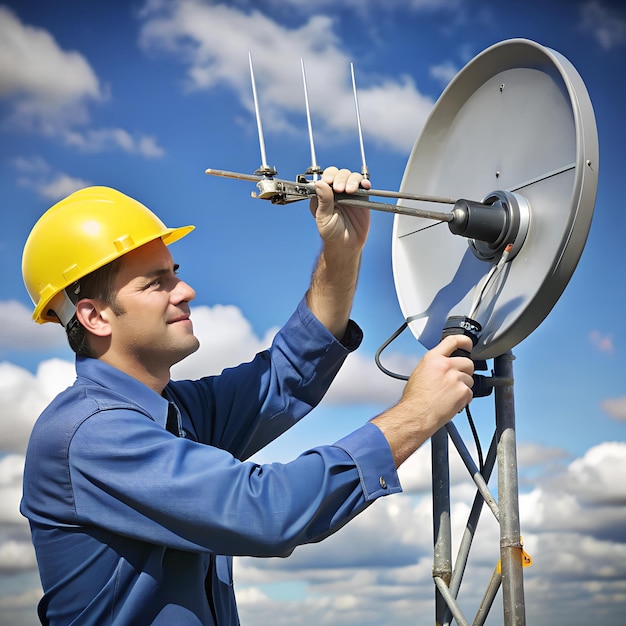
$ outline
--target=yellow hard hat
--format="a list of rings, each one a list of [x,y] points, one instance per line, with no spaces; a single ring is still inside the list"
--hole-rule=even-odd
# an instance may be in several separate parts
[[[134,199],[112,188],[100,186],[95,186],[78,190],[53,206],[41,216],[31,231],[25,245],[22,260],[22,272],[25,285],[35,306],[32,318],[38,323],[59,322],[58,317],[50,313],[51,302],[67,287],[78,280],[126,253],[158,238],[168,245],[183,237],[193,230],[194,226],[169,228],[149,209]]]

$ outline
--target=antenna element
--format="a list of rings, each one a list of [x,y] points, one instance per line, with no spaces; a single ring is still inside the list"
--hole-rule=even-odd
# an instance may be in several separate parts
[[[309,140],[310,144],[311,162],[310,167],[306,170],[306,174],[312,174],[314,181],[318,180],[319,176],[323,171],[317,163],[314,142],[312,128],[310,108],[309,103],[307,86],[305,68],[303,60],[301,57],[301,65],[304,93],[306,113],[307,117]]]
[[[359,109],[356,85],[354,69],[353,63],[350,64],[354,98],[358,132],[360,145],[362,163],[361,174],[367,179],[369,179],[369,171],[366,162],[362,130]]]
[[[266,157],[264,137],[263,132],[256,87],[251,53],[249,51],[249,65],[255,110],[261,156],[261,167],[254,173],[269,177],[275,176],[277,172],[275,168],[268,166]]]

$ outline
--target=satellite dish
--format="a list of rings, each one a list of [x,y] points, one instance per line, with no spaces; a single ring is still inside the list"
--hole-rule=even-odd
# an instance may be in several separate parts
[[[564,290],[580,258],[589,231],[597,189],[599,152],[594,112],[583,81],[571,63],[559,53],[527,39],[512,39],[495,44],[474,58],[454,78],[437,101],[408,160],[399,192],[466,198],[507,210],[510,221],[516,222],[496,245],[452,235],[446,224],[397,213],[394,219],[392,249],[393,275],[401,309],[414,336],[429,350],[438,343],[447,318],[469,314],[483,327],[471,357],[486,360],[506,353],[531,333],[546,317]],[[429,209],[429,202],[401,199],[397,205]],[[505,263],[497,264],[504,254],[511,254]]]

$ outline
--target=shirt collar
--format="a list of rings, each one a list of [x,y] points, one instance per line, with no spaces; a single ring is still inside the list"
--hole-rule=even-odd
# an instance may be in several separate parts
[[[117,394],[125,397],[129,403],[139,406],[150,415],[155,422],[165,428],[169,401],[136,379],[102,360],[77,355],[76,360],[76,371],[78,376],[89,380],[94,384],[109,389]]]

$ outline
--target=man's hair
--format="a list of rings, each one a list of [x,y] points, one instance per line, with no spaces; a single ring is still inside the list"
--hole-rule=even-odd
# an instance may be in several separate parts
[[[117,301],[117,296],[113,289],[114,281],[121,266],[122,256],[96,270],[69,286],[66,290],[68,296],[75,304],[80,300],[87,298],[101,300],[105,305],[110,306],[116,315],[122,315],[124,311]],[[66,327],[66,333],[70,347],[78,356],[95,357],[89,341],[89,333],[74,315]]]

